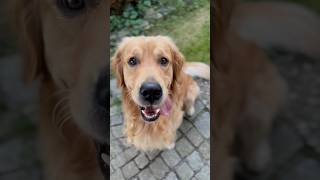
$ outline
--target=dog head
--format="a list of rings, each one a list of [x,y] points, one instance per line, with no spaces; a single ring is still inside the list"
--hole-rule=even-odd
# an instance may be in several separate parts
[[[105,140],[107,136],[106,111],[108,89],[107,88],[107,60],[109,56],[106,47],[108,41],[107,22],[107,15],[109,10],[105,0],[79,0],[75,1],[69,0],[15,0],[14,4],[17,28],[20,36],[24,52],[25,64],[25,77],[28,82],[36,78],[41,78],[41,82],[53,82],[56,89],[52,96],[60,96],[60,103],[55,104],[55,111],[50,112],[58,117],[59,121],[73,120],[86,133],[100,140]],[[46,97],[49,99],[53,97]]]
[[[131,99],[140,109],[142,118],[148,122],[156,121],[160,115],[168,115],[172,106],[171,97],[175,84],[179,78],[184,61],[184,57],[170,38],[163,36],[152,36],[148,37],[142,36],[137,37],[127,37],[122,40],[112,59],[112,66],[118,79],[118,84],[126,95],[127,93]]]

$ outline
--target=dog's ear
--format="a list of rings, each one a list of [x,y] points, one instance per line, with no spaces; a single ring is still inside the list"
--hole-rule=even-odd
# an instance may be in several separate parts
[[[121,60],[121,56],[122,48],[120,47],[119,46],[111,60],[111,67],[113,71],[116,76],[118,87],[123,88],[125,88],[125,85],[123,71],[123,66]]]
[[[170,42],[171,46],[170,44],[171,53],[173,58],[172,62],[173,66],[173,85],[176,80],[177,82],[179,78],[181,73],[182,73],[182,69],[185,62],[185,59],[183,55],[175,44],[171,39]]]
[[[15,24],[15,28],[19,38],[21,49],[22,47],[24,62],[24,77],[26,82],[30,82],[36,78],[44,72],[44,51],[42,35],[40,15],[39,14],[38,1],[34,0],[13,0],[11,6]]]

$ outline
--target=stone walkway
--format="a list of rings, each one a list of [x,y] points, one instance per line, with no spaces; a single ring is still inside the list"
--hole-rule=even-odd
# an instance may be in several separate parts
[[[178,132],[175,148],[171,150],[142,152],[138,151],[134,147],[126,145],[126,142],[122,134],[123,121],[120,104],[120,92],[116,88],[115,81],[112,79],[111,86],[112,91],[111,96],[111,143],[110,149],[111,153],[111,180],[133,179],[146,180],[160,179],[169,180],[181,179],[182,180],[210,180],[210,131],[209,82],[201,79],[196,79],[201,89],[201,94],[197,101],[195,106],[196,112],[192,117],[185,118]]]

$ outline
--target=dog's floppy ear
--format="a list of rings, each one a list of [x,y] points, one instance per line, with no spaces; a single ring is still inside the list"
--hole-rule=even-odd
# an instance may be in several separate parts
[[[122,48],[119,46],[111,60],[112,64],[111,63],[111,67],[113,71],[116,76],[118,87],[123,88],[125,88],[125,85],[123,71],[123,66],[121,60],[121,58]]]
[[[44,72],[44,51],[42,35],[41,24],[40,16],[38,6],[38,1],[34,0],[13,0],[11,6],[15,22],[15,28],[19,38],[23,52],[24,63],[24,77],[26,82],[30,82],[36,78]]]
[[[183,66],[185,62],[185,59],[183,55],[175,44],[172,40],[168,38],[169,39],[171,52],[173,59],[172,61],[173,65],[173,84],[175,84],[174,82],[178,80],[182,71]]]

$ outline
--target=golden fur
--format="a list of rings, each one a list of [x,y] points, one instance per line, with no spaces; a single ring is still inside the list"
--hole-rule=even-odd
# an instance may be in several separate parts
[[[123,39],[115,53],[112,59],[112,67],[115,72],[119,85],[122,90],[122,103],[125,125],[124,132],[129,143],[142,150],[148,150],[170,148],[174,147],[176,132],[183,120],[184,111],[192,114],[194,110],[193,104],[199,93],[199,88],[193,78],[182,71],[185,63],[184,57],[175,45],[170,38],[162,36],[151,36],[149,37],[141,36],[139,37],[128,37]],[[172,109],[169,116],[161,116],[155,122],[149,123],[144,122],[140,114],[138,95],[139,88],[144,81],[150,77],[157,81],[163,89],[164,99],[168,97],[173,101]],[[139,56],[141,61],[138,67],[133,69],[128,67],[127,60],[133,56]],[[169,65],[164,68],[159,66],[158,61],[158,56],[163,56],[167,57],[169,61]]]
[[[213,116],[214,122],[212,127],[213,137],[213,156],[214,168],[213,178],[216,180],[230,180],[234,179],[235,172],[237,165],[242,165],[251,171],[260,172],[266,168],[270,160],[271,151],[268,140],[271,129],[273,119],[276,113],[280,108],[284,100],[286,93],[286,84],[275,67],[270,61],[264,52],[253,42],[242,39],[229,24],[232,14],[234,4],[232,0],[220,0],[215,3],[216,22],[214,31],[215,35],[214,48],[214,83],[213,90],[214,94],[213,99]]]
[[[55,0],[17,0],[11,1],[16,24],[16,31],[19,36],[23,52],[25,73],[24,78],[29,82],[36,79],[40,81],[40,95],[39,138],[40,142],[39,149],[43,161],[44,171],[43,175],[45,180],[104,180],[98,164],[94,140],[105,142],[107,135],[107,126],[98,125],[101,121],[96,116],[96,111],[93,100],[94,95],[91,90],[97,82],[100,72],[107,69],[106,60],[108,56],[106,49],[108,34],[106,25],[107,19],[106,14],[109,10],[106,0],[88,1],[85,11],[74,13],[58,6]]]

